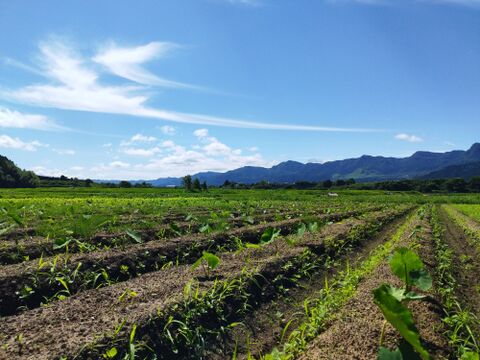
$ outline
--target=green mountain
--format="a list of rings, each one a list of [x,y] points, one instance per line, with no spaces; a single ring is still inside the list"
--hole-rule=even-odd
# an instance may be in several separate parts
[[[452,165],[462,166],[466,163],[480,162],[480,143],[475,143],[466,151],[458,150],[442,153],[419,151],[409,157],[400,158],[366,155],[356,158],[327,162],[322,164],[314,163],[305,164],[294,161],[283,162],[271,168],[255,167],[248,166],[223,173],[213,172],[205,172],[191,175],[194,178],[198,178],[201,182],[205,181],[211,185],[220,185],[227,181],[249,184],[264,181],[279,183],[292,183],[300,181],[309,181],[316,182],[326,180],[347,179],[352,178],[359,182],[367,182],[418,178]],[[181,185],[181,178],[162,178],[148,182],[155,186]],[[447,173],[445,177],[452,177]]]
[[[474,177],[480,177],[480,161],[457,165],[452,165],[430,173],[420,178],[425,179],[434,179],[457,178],[462,178],[468,180]]]
[[[35,187],[39,185],[39,178],[32,172],[23,170],[17,167],[14,162],[13,162],[6,157],[0,155],[0,187],[5,188],[22,187],[26,188],[31,187]]]

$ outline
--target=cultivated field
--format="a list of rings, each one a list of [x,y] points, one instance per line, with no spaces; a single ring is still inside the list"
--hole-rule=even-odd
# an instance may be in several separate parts
[[[445,359],[478,359],[480,336],[480,200],[478,195],[443,196],[374,192],[340,192],[336,198],[323,191],[267,190],[214,190],[204,193],[189,193],[173,189],[38,189],[0,191],[0,359],[376,359],[381,345],[380,359]]]

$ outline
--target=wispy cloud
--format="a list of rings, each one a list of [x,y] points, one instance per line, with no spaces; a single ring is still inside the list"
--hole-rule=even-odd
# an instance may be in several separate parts
[[[37,106],[80,111],[126,115],[171,121],[171,122],[242,128],[277,130],[339,132],[369,132],[380,131],[373,129],[332,127],[312,125],[281,124],[251,121],[191,113],[178,112],[147,106],[146,102],[150,99],[148,94],[142,87],[121,85],[103,85],[98,81],[99,75],[87,61],[63,42],[56,39],[40,43],[41,67],[50,80],[47,84],[35,84],[16,89],[5,90],[0,93],[0,97],[9,100]]]
[[[118,76],[141,84],[175,88],[182,88],[199,89],[199,87],[192,85],[174,81],[159,77],[142,67],[141,65],[152,60],[164,57],[174,49],[180,47],[176,44],[167,42],[151,42],[145,45],[133,47],[118,47],[115,43],[111,43],[103,49],[98,52],[91,60],[106,67],[112,73]]]
[[[28,114],[22,113],[18,111],[7,109],[9,108],[0,107],[0,127],[9,128],[36,129],[34,130],[60,130],[67,129],[55,123],[54,121],[43,115],[35,114]]]
[[[30,151],[35,151],[40,147],[48,146],[43,144],[38,141],[26,142],[17,137],[14,138],[4,134],[3,134],[1,135],[0,136],[0,148],[6,148],[19,150]]]
[[[408,142],[415,143],[422,142],[423,140],[422,138],[412,134],[401,133],[396,135],[395,134],[395,139]]]

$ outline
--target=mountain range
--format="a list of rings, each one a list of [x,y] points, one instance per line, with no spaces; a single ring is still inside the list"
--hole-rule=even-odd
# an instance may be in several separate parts
[[[327,180],[348,179],[352,178],[359,182],[363,182],[393,180],[423,178],[437,178],[460,177],[468,178],[480,174],[480,143],[475,143],[466,151],[456,150],[443,153],[419,151],[408,157],[402,158],[364,155],[358,158],[332,161],[321,163],[304,163],[293,161],[285,161],[270,168],[247,166],[222,173],[218,172],[204,172],[192,174],[192,178],[198,178],[201,182],[205,181],[210,185],[221,185],[226,181],[249,184],[264,181],[278,183],[294,183],[300,181],[317,182]],[[146,181],[154,186],[177,186],[181,184],[182,178],[169,177]],[[467,167],[469,171],[461,171]]]

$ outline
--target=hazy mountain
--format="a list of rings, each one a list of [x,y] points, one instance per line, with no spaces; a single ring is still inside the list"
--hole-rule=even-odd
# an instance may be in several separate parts
[[[476,161],[478,162],[473,162],[460,165],[452,165],[430,173],[420,178],[424,179],[434,179],[457,178],[462,178],[468,180],[476,176],[480,176],[480,161]]]
[[[460,166],[464,164],[480,161],[480,144],[476,143],[467,151],[458,150],[442,153],[419,151],[409,157],[401,158],[365,155],[361,157],[327,162],[322,164],[316,163],[309,163],[305,164],[294,161],[286,161],[270,168],[247,166],[223,173],[213,172],[205,172],[191,175],[212,185],[221,185],[227,180],[240,183],[255,183],[263,180],[268,182],[287,183],[293,183],[299,181],[322,181],[328,179],[332,180],[353,178],[358,182],[392,180],[418,178],[453,165]],[[162,178],[148,182],[156,186],[181,185],[181,178]]]

